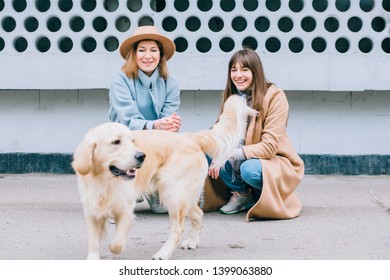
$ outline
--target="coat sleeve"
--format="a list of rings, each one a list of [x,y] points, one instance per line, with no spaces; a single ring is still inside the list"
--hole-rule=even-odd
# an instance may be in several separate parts
[[[166,97],[163,108],[162,109],[160,118],[172,115],[174,113],[178,113],[180,104],[180,91],[179,87],[177,83],[172,77],[168,77],[166,81]]]
[[[130,82],[132,81],[127,82],[125,78],[120,74],[115,77],[110,86],[109,93],[109,99],[110,103],[109,116],[110,120],[114,122],[118,122],[124,124],[132,130],[139,130],[143,129],[148,121],[144,119],[143,115],[139,111],[138,106],[131,93],[135,91],[135,86]]]
[[[289,105],[286,97],[283,91],[279,89],[272,93],[265,97],[266,106],[264,122],[263,121],[264,126],[261,133],[261,138],[259,143],[247,145],[243,147],[244,152],[247,158],[269,159],[275,156],[277,152],[281,137],[285,134],[288,116]]]

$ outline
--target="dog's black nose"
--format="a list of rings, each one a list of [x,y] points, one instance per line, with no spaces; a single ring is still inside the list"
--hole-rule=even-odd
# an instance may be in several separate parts
[[[135,155],[136,160],[140,163],[142,163],[144,160],[146,156],[143,152],[137,152]]]

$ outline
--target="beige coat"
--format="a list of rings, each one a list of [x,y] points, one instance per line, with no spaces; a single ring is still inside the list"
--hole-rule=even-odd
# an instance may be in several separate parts
[[[258,158],[261,160],[263,176],[263,187],[261,195],[258,201],[247,213],[246,220],[253,218],[287,219],[297,217],[300,213],[302,207],[300,202],[295,193],[295,190],[301,181],[304,175],[304,163],[294,149],[286,132],[286,127],[289,107],[285,92],[273,85],[267,91],[263,104],[264,114],[264,128],[260,120],[256,123],[254,118],[250,121],[247,132],[244,149],[245,154],[248,158]],[[227,203],[230,194],[228,189],[221,180],[213,180],[207,177],[205,187],[205,198],[204,211],[211,211],[216,210]],[[261,133],[253,136],[253,132],[255,125],[259,126]]]

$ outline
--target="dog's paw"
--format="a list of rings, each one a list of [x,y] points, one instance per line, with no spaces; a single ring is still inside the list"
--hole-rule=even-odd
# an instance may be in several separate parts
[[[119,254],[124,250],[126,245],[122,243],[116,243],[112,242],[110,245],[110,251],[114,254]]]
[[[199,243],[200,242],[195,240],[191,238],[190,239],[184,240],[181,244],[181,248],[186,249],[195,249]]]
[[[171,256],[172,254],[164,252],[161,250],[159,251],[155,254],[153,255],[152,259],[155,260],[168,260]]]

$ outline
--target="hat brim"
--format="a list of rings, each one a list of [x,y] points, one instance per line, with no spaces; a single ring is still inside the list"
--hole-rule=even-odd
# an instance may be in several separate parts
[[[173,55],[176,49],[175,45],[173,41],[167,37],[162,35],[152,33],[148,34],[149,33],[143,33],[145,34],[140,34],[130,37],[121,43],[119,51],[120,51],[120,55],[125,59],[126,59],[129,52],[134,44],[137,42],[145,40],[152,40],[160,42],[163,48],[166,60],[169,60]]]

